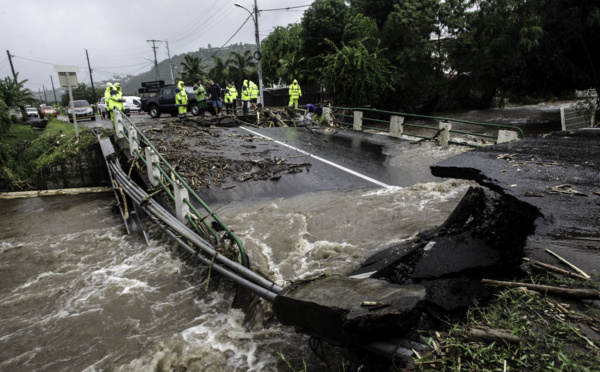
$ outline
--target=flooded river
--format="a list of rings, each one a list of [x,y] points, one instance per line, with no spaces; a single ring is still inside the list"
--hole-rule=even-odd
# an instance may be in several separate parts
[[[207,285],[208,270],[180,258],[171,242],[147,219],[143,221],[149,232],[149,246],[139,237],[126,235],[120,215],[114,211],[114,194],[0,200],[0,371],[290,371],[288,360],[295,369],[324,370],[326,365],[309,349],[307,336],[295,333],[293,328],[281,326],[274,318],[268,303],[260,303],[252,319],[232,306],[236,290],[230,282],[212,275]],[[427,175],[429,165],[465,150],[443,149],[427,142],[418,149],[407,151],[392,160],[406,162],[405,170],[421,182],[410,186],[307,193],[290,198],[249,200],[214,207],[221,218],[242,239],[253,267],[281,285],[315,273],[347,273],[380,248],[409,238],[421,230],[436,227],[450,214],[469,186],[468,182],[437,179]]]

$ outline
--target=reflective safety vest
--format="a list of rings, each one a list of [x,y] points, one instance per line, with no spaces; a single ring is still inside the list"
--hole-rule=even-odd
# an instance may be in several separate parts
[[[111,98],[111,87],[106,87],[105,93],[104,96],[105,100],[106,108],[107,111],[112,109]]]
[[[251,93],[250,88],[248,84],[248,80],[244,80],[242,88],[242,94],[241,96],[243,101],[249,101],[251,98]]]
[[[183,105],[187,105],[188,101],[188,98],[187,93],[185,90],[185,86],[183,81],[178,82],[178,87],[179,91],[176,95],[176,103],[179,104]]]
[[[296,79],[293,83],[289,88],[289,94],[291,98],[296,99],[297,99],[302,96],[301,88],[300,87]]]
[[[113,108],[117,108],[122,111],[124,107],[124,105],[122,101],[123,99],[123,95],[121,90],[116,90],[118,89],[114,88],[111,91],[111,97],[109,101],[110,103],[110,107]]]
[[[257,85],[254,82],[250,81],[249,84],[250,94],[250,98],[253,99],[257,98],[259,94],[259,90]]]
[[[225,101],[226,103],[230,103],[234,102],[238,95],[237,91],[235,87],[236,86],[234,86],[226,88],[227,92],[225,95]]]
[[[206,93],[205,88],[201,85],[195,85],[193,89],[196,96],[197,100],[202,100],[206,99]]]

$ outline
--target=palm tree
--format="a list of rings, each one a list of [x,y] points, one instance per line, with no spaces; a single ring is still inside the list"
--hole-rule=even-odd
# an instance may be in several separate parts
[[[194,85],[198,79],[206,80],[207,75],[205,70],[207,67],[207,65],[202,63],[202,58],[196,55],[192,54],[186,54],[184,57],[184,62],[179,63],[182,66],[181,79],[187,85]]]
[[[242,54],[232,51],[227,62],[229,69],[230,78],[236,81],[237,86],[241,86],[243,80],[248,79],[249,74],[248,70],[252,70],[256,64],[252,59],[250,50],[247,50]]]
[[[4,101],[8,107],[13,106],[18,106],[23,108],[25,105],[34,103],[34,99],[31,92],[28,88],[24,88],[24,84],[29,80],[26,79],[18,83],[18,73],[16,73],[14,80],[6,76],[3,81],[0,81],[0,99]]]
[[[222,84],[225,83],[229,76],[229,72],[226,61],[221,57],[217,56],[213,56],[214,67],[210,69],[209,74],[209,78],[213,79],[214,82]]]
[[[301,82],[303,80],[308,77],[309,70],[305,70],[305,57],[297,57],[296,53],[290,53],[283,58],[279,60],[279,66],[280,66],[277,70],[279,76],[280,76],[282,83],[287,84],[291,84],[295,78],[296,79]]]

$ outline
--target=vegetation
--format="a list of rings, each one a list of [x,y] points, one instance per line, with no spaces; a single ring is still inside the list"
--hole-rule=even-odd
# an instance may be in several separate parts
[[[92,104],[96,104],[97,100],[104,96],[105,88],[99,88],[94,90],[86,85],[82,83],[77,87],[72,90],[73,100],[85,100]],[[63,107],[68,107],[70,99],[67,91],[61,96],[60,101],[60,105]]]
[[[430,113],[443,110],[484,108],[493,106],[495,96],[511,97],[512,103],[530,97],[559,97],[570,94],[575,90],[591,89],[600,90],[600,4],[592,0],[484,0],[317,0],[306,10],[300,24],[276,28],[263,42],[264,82],[287,83],[292,76],[304,84],[323,84],[336,102],[348,102],[347,89],[339,89],[339,81],[350,82],[362,61],[361,55],[371,55],[375,61],[386,66],[381,72],[387,76],[389,66],[394,68],[393,73],[386,77],[386,84],[377,88],[381,94],[367,94],[367,104],[400,111]],[[338,69],[339,80],[331,79],[331,72]],[[351,52],[357,53],[354,59],[348,57]],[[339,61],[346,61],[341,69]]]
[[[0,182],[4,182],[4,187],[14,191],[22,190],[37,189],[37,178],[41,169],[47,166],[61,162],[88,150],[89,146],[95,142],[96,138],[91,131],[87,130],[82,126],[79,127],[80,137],[76,138],[73,124],[63,123],[56,119],[52,119],[43,131],[38,131],[28,125],[16,124],[11,126],[12,135],[0,137]]]
[[[548,371],[594,371],[600,363],[600,352],[598,346],[585,335],[585,328],[597,326],[600,321],[598,309],[579,302],[555,298],[522,288],[500,290],[491,302],[484,305],[476,304],[469,309],[466,320],[450,324],[448,333],[444,335],[432,335],[432,352],[414,359],[419,371],[454,371],[458,370],[497,371],[507,370]],[[521,340],[515,344],[500,342],[485,343],[477,342],[466,342],[463,336],[466,328],[481,327],[506,330]],[[533,282],[557,285],[557,280],[552,277],[535,277]],[[582,287],[581,281],[563,280],[558,284],[563,287]],[[587,286],[598,289],[598,285],[588,282]]]

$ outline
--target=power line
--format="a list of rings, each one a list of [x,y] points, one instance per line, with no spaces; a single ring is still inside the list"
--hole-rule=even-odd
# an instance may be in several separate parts
[[[232,36],[218,49],[208,58],[212,58],[216,53],[224,48],[231,39],[237,35],[237,34],[241,29],[247,22],[251,17],[251,15],[250,15]]]
[[[290,7],[283,8],[271,9],[261,9],[259,10],[260,12],[265,11],[277,11],[294,9],[299,8],[309,7],[312,5],[308,4],[310,5],[305,5]]]

